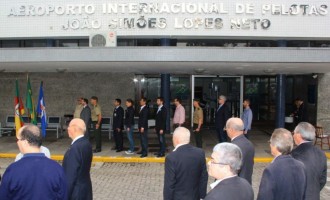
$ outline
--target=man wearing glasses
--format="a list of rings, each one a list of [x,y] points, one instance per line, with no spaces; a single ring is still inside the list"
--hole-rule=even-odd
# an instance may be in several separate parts
[[[220,143],[215,146],[211,155],[211,159],[208,163],[208,172],[210,176],[215,177],[216,181],[210,185],[211,191],[207,195],[204,200],[224,200],[237,199],[252,200],[254,199],[254,195],[252,187],[246,180],[242,178],[237,176],[237,173],[240,168],[242,160],[242,155],[241,151],[237,145],[229,143]]]
[[[20,151],[24,156],[18,161],[13,163],[7,168],[0,186],[0,196],[2,200],[17,199],[24,199],[28,200],[41,199],[67,199],[67,187],[65,175],[62,167],[56,162],[46,157],[45,154],[40,152],[40,147],[42,142],[42,138],[38,127],[34,125],[26,125],[19,129],[17,136],[17,144]]]

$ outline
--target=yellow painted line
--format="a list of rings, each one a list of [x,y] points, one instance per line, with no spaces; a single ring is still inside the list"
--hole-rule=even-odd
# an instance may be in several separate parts
[[[325,153],[327,158],[330,159],[330,153],[326,152]]]
[[[93,156],[93,162],[106,162],[117,163],[115,162],[124,163],[163,163],[165,162],[165,158],[147,157],[143,158],[137,157],[121,157],[101,156]],[[269,163],[274,159],[271,157],[255,157],[253,162],[260,163]],[[0,158],[15,158],[17,154],[11,153],[0,153]],[[62,161],[64,156],[62,155],[53,155],[52,154],[51,159],[58,161]],[[326,152],[325,154],[330,161],[330,153]],[[210,159],[210,157],[207,157],[206,159],[207,163]]]

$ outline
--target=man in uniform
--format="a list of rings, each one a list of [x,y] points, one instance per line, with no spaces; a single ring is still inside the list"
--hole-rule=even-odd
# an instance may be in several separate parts
[[[92,109],[91,109],[92,127],[93,133],[95,138],[96,146],[96,147],[93,151],[94,153],[101,152],[102,148],[101,130],[102,122],[101,106],[98,103],[98,97],[94,96],[92,96],[91,99]]]
[[[196,146],[200,148],[202,148],[202,140],[201,129],[203,122],[203,112],[202,108],[201,108],[199,103],[200,103],[199,99],[194,99],[193,101],[193,105],[195,108],[195,110],[193,116],[193,131],[195,136]]]

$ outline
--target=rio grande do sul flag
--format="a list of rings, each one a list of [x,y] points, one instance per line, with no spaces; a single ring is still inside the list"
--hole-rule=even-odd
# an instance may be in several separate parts
[[[16,134],[17,134],[19,129],[24,125],[23,121],[22,116],[24,113],[24,107],[21,99],[19,93],[18,80],[16,80],[16,92],[14,100],[15,112],[15,120]]]

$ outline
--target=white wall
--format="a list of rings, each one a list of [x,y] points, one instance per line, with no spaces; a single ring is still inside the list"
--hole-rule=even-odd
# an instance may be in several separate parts
[[[86,0],[59,0],[55,1],[35,0],[27,0],[23,1],[11,0],[0,0],[0,38],[40,38],[51,37],[51,38],[88,36],[93,32],[103,32],[116,31],[119,37],[129,36],[140,37],[171,37],[176,38],[185,37],[207,37],[211,36],[218,37],[251,37],[283,39],[288,38],[330,38],[330,26],[328,26],[330,20],[329,11],[330,2],[323,0],[297,0],[299,1],[285,0],[270,1],[252,0],[247,1],[239,0],[225,0],[221,1],[211,0],[173,0],[161,1],[157,0],[153,1],[141,0],[136,1],[118,0],[107,1],[105,0],[96,1]],[[271,23],[269,28],[263,29],[258,21],[255,30],[252,22],[244,24],[250,27],[246,29],[240,28],[231,28],[231,19],[254,19],[268,19]],[[158,2],[160,6],[159,8],[165,10],[166,6],[176,13],[136,13],[137,7],[144,2],[149,3],[154,2]],[[210,9],[213,2],[218,6],[219,13],[206,14],[204,13],[194,12],[194,6],[200,4],[208,3]],[[108,28],[115,21],[124,18],[133,19],[135,24],[133,28],[118,27]],[[110,4],[114,5],[125,4],[125,11],[116,13],[103,13],[103,4]],[[156,22],[151,21],[152,26],[157,24],[155,28],[137,28],[137,20],[142,16],[147,19],[151,18],[155,18]],[[217,18],[222,18],[223,28],[214,28],[214,23],[209,25],[210,28],[205,27],[205,18],[212,18],[212,21]],[[68,25],[68,20],[75,28],[79,21],[80,26],[76,29],[68,29],[62,28]],[[292,4],[297,4],[293,14],[287,14]],[[164,24],[158,22],[162,18],[166,19],[166,28],[160,28]],[[196,27],[188,28],[190,22],[196,23],[202,23]],[[276,14],[266,9],[273,7],[274,11],[278,10],[281,14]],[[307,5],[306,14],[303,14],[303,7],[300,5]],[[186,21],[186,28],[182,27],[185,19]],[[94,27],[91,25],[94,20]],[[185,9],[181,9],[183,4]],[[131,10],[128,9],[130,4]],[[65,14],[61,14],[63,10]],[[84,20],[88,17],[87,21]]]

